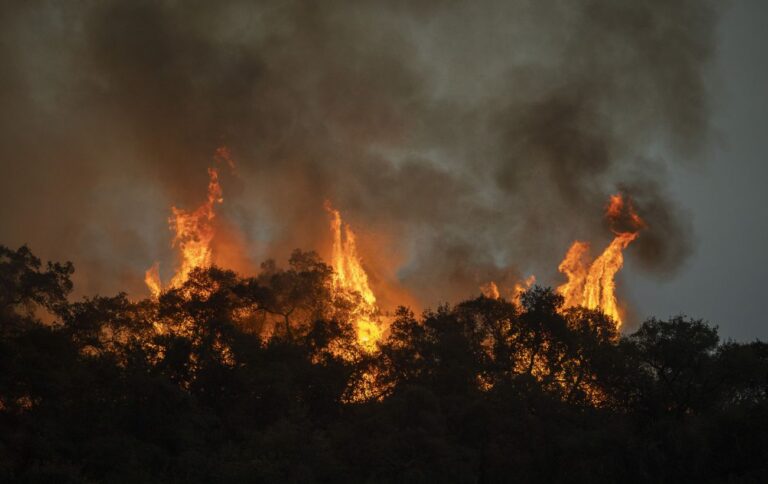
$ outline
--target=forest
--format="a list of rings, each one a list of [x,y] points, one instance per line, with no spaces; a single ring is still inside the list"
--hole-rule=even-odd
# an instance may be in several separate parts
[[[295,251],[285,267],[268,260],[257,275],[248,277],[215,267],[194,270],[184,284],[163,291],[157,298],[136,299],[124,294],[73,299],[71,263],[44,263],[25,246],[15,249],[0,246],[0,482],[470,482],[765,482],[768,478],[768,344],[760,341],[745,343],[720,340],[716,326],[684,316],[647,320],[630,333],[620,335],[613,320],[598,310],[564,308],[563,298],[550,288],[533,286],[517,301],[479,297],[416,314],[406,307],[384,316],[390,330],[374,351],[358,346],[350,314],[357,294],[334,295],[331,290],[332,269],[313,252]]]

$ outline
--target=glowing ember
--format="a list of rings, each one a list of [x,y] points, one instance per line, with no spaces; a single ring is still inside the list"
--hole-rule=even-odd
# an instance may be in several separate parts
[[[581,306],[592,309],[599,309],[614,319],[619,327],[623,324],[615,292],[615,276],[623,265],[623,250],[638,236],[639,232],[645,225],[641,218],[635,213],[633,207],[620,195],[611,195],[606,212],[606,216],[613,226],[621,222],[629,226],[631,230],[614,230],[615,236],[613,240],[600,256],[589,262],[589,244],[581,241],[575,241],[558,267],[559,271],[566,275],[568,281],[556,289],[564,298],[564,307]]]
[[[372,351],[376,349],[376,344],[382,337],[383,331],[377,317],[378,310],[375,296],[370,287],[367,275],[363,268],[357,252],[355,235],[347,224],[343,224],[339,211],[333,208],[330,202],[326,201],[325,208],[331,216],[330,227],[333,239],[331,263],[333,270],[333,288],[335,297],[342,297],[353,296],[351,313],[357,336],[358,343],[367,350]]]
[[[169,219],[170,229],[175,233],[171,244],[178,249],[180,263],[168,287],[179,287],[186,281],[191,271],[197,267],[206,267],[211,265],[211,241],[214,236],[213,221],[215,217],[215,205],[222,202],[222,191],[218,181],[218,171],[214,168],[208,168],[209,178],[207,200],[195,210],[190,212],[172,206],[172,215]],[[155,263],[145,274],[145,282],[153,297],[157,297],[163,289],[159,273],[159,264]],[[215,156],[231,163],[227,152],[220,149]]]

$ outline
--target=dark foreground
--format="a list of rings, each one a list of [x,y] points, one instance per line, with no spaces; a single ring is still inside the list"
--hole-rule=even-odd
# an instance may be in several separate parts
[[[246,278],[215,268],[195,272],[184,287],[165,292],[159,301],[132,301],[123,295],[68,302],[70,265],[50,265],[46,268],[24,248],[15,251],[0,247],[0,482],[732,482],[768,481],[768,344],[720,343],[716,329],[686,318],[647,321],[633,334],[619,338],[611,321],[600,313],[581,309],[560,312],[561,299],[548,289],[536,288],[526,293],[519,307],[509,301],[480,298],[415,317],[401,309],[380,351],[370,354],[358,349],[349,321],[355,295],[333,296],[329,284],[330,270],[312,254],[296,252],[287,270],[267,262],[258,277]]]

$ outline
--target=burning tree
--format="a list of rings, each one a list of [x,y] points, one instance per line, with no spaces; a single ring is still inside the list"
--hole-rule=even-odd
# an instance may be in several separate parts
[[[415,472],[429,480],[503,480],[518,474],[534,480],[590,480],[597,473],[609,480],[632,480],[639,471],[655,480],[760,475],[765,469],[768,398],[768,346],[762,342],[720,344],[716,330],[699,321],[679,317],[666,321],[648,320],[632,335],[620,337],[613,320],[598,310],[563,307],[564,297],[551,289],[534,287],[523,293],[519,304],[500,298],[481,297],[416,316],[406,308],[399,309],[387,336],[378,341],[379,352],[370,352],[359,345],[354,308],[338,306],[333,271],[312,253],[295,252],[287,269],[268,262],[257,277],[244,277],[216,267],[193,269],[180,287],[165,289],[159,297],[131,302],[124,294],[68,302],[70,264],[43,265],[24,247],[15,251],[0,246],[0,443],[4,451],[0,476],[6,482],[52,478],[57,481],[108,480],[138,481],[186,479],[190,481],[245,480],[406,480]],[[264,332],[261,321],[285,322]],[[555,466],[549,459],[553,453],[562,456]]]

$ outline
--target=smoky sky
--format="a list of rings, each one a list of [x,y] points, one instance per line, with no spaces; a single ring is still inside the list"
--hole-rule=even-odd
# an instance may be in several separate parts
[[[601,216],[609,194],[621,191],[631,196],[648,227],[626,253],[636,269],[658,278],[674,276],[696,245],[685,208],[668,195],[667,171],[696,165],[710,137],[710,105],[705,81],[713,51],[718,11],[705,1],[587,1],[377,2],[357,1],[277,2],[3,2],[0,36],[0,164],[0,243],[13,246],[25,243],[44,258],[73,260],[77,270],[76,285],[83,294],[110,293],[126,288],[142,296],[143,271],[158,259],[167,276],[174,265],[167,222],[170,206],[193,207],[202,201],[215,148],[227,145],[237,166],[221,176],[225,199],[220,209],[222,239],[218,259],[248,271],[270,256],[281,260],[295,248],[326,250],[330,241],[323,201],[329,198],[355,230],[374,285],[397,287],[425,306],[473,295],[490,279],[509,285],[533,271],[542,283],[557,285],[557,263],[574,239],[589,240],[598,251],[612,236]]]

